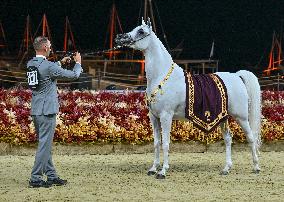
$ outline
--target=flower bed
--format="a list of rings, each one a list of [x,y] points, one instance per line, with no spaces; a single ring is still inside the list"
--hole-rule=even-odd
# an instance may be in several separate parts
[[[84,142],[99,143],[103,142],[110,143],[118,142],[134,144],[140,144],[149,142],[153,140],[151,127],[148,116],[148,111],[144,101],[144,92],[139,92],[125,91],[121,93],[116,93],[104,91],[81,91],[59,90],[60,112],[57,117],[57,124],[54,141],[62,143],[79,143]],[[10,90],[0,89],[0,142],[4,142],[17,145],[36,142],[36,137],[30,113],[30,109],[31,91],[23,89],[12,89]],[[264,141],[268,141],[284,139],[284,92],[263,91],[263,99],[262,136]],[[191,122],[178,121],[174,121],[172,126],[171,141],[199,141],[207,144],[215,142],[223,138],[219,128],[209,134],[205,134],[193,126]],[[230,119],[230,127],[234,141],[244,142],[246,138],[237,123]]]

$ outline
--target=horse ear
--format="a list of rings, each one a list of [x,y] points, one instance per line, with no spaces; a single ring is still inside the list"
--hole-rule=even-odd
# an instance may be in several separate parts
[[[147,22],[147,26],[152,30],[151,21],[149,17],[148,16]]]
[[[146,25],[144,20],[142,16],[142,24],[143,26]]]

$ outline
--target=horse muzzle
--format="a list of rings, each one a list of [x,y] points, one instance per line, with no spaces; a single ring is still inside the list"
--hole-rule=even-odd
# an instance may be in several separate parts
[[[128,34],[118,34],[115,39],[116,46],[128,46],[132,44],[133,42],[133,41],[130,35]]]

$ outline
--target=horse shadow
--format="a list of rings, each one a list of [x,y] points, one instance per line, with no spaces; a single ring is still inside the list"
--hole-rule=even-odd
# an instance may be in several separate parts
[[[219,164],[210,164],[205,162],[195,163],[191,163],[177,162],[173,162],[170,166],[170,167],[169,171],[172,172],[197,172],[195,173],[202,172],[200,173],[207,172],[216,172],[220,171],[221,167]]]
[[[168,172],[179,173],[177,172],[184,173],[191,173],[189,172],[196,173],[215,172],[219,172],[223,166],[219,165],[210,163],[210,164],[205,162],[195,163],[194,163],[174,162],[170,165]],[[151,166],[153,164],[149,163],[139,163],[131,164],[131,162],[127,163],[119,164],[113,167],[114,171],[116,172],[127,173],[131,174],[132,173],[146,173]],[[162,164],[159,168],[160,169],[162,168]]]

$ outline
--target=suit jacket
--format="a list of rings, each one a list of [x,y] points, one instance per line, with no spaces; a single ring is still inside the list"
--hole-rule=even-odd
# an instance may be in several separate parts
[[[35,57],[27,63],[27,66],[34,66],[38,67],[39,73],[39,86],[37,90],[32,90],[31,114],[32,115],[42,115],[57,114],[59,111],[59,106],[57,88],[57,78],[64,79],[69,79],[74,80],[79,78],[81,71],[82,73],[82,68],[80,64],[76,63],[73,70],[66,70],[61,67],[59,62],[51,62],[47,60],[42,57]]]

